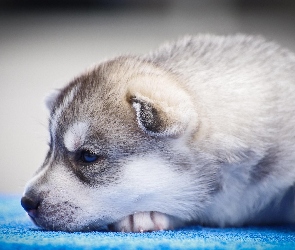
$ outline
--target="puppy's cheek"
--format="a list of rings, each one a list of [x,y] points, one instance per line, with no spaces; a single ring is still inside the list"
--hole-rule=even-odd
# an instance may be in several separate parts
[[[186,216],[184,213],[183,199],[189,194],[186,190],[189,176],[181,175],[167,164],[158,155],[150,155],[145,157],[134,157],[125,165],[121,181],[116,188],[112,195],[113,204],[107,204],[111,207],[120,207],[120,210],[123,211],[126,216],[139,212],[148,211],[155,211],[170,215],[177,217]],[[190,207],[192,204],[185,203]]]

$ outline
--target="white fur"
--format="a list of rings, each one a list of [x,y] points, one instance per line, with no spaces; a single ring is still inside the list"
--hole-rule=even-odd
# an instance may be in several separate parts
[[[181,174],[176,171],[171,171],[170,164],[164,160],[157,154],[153,154],[145,157],[131,157],[124,168],[124,174],[121,179],[119,188],[112,196],[119,201],[120,207],[127,212],[129,209],[133,212],[150,211],[160,211],[176,217],[189,219],[192,215],[191,212],[195,210],[196,207],[194,203],[189,201],[188,197],[192,196],[194,191],[195,190],[202,186],[202,179],[194,180],[193,177],[188,174]],[[202,198],[202,191],[197,199]],[[124,195],[120,199],[121,191]],[[199,204],[200,207],[205,206],[205,204]],[[188,183],[192,183],[192,185],[187,185]],[[182,207],[184,203],[186,207]]]
[[[53,115],[51,119],[51,133],[54,135],[58,126],[58,121],[60,120],[62,113],[70,104],[72,102],[80,87],[80,84],[76,84],[70,91],[69,93],[64,99],[62,103],[57,109]]]
[[[232,37],[202,36],[185,38],[171,45],[166,45],[155,52],[143,57],[121,57],[104,63],[92,72],[87,72],[72,85],[64,99],[53,107],[50,130],[52,135],[62,139],[67,150],[74,152],[87,141],[102,157],[94,163],[85,164],[57,155],[65,152],[53,144],[51,157],[29,184],[25,195],[41,199],[36,222],[45,228],[74,231],[93,226],[98,229],[112,223],[118,230],[131,231],[159,230],[158,221],[167,229],[191,223],[218,226],[237,226],[251,224],[295,221],[294,195],[295,109],[295,90],[294,86],[295,58],[294,54],[260,38],[238,35]],[[141,103],[131,103],[135,99],[147,101],[159,117],[160,136],[146,129],[140,119]],[[159,219],[153,220],[148,212],[157,212]],[[63,135],[58,129],[59,125],[67,131]],[[134,221],[133,226],[128,219],[131,214]],[[102,135],[97,139],[93,134]],[[83,85],[78,81],[83,78]]]
[[[67,131],[64,136],[64,144],[67,149],[72,152],[76,151],[78,148],[82,146],[86,137],[89,126],[86,122],[76,122],[78,123],[74,123]]]

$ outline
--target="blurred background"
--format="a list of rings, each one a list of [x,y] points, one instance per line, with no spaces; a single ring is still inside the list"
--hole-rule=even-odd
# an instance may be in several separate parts
[[[271,40],[275,40],[285,47],[295,51],[295,1],[290,0],[140,0],[7,0],[0,0],[0,132],[0,193],[22,193],[25,184],[42,162],[45,156],[47,148],[47,113],[42,101],[50,90],[64,85],[75,76],[90,66],[102,60],[121,54],[143,54],[155,48],[164,41],[172,40],[187,34],[193,35],[199,33],[231,34],[238,33],[260,34]]]

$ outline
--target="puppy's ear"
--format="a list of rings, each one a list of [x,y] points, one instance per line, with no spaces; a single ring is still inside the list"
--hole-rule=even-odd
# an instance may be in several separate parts
[[[180,136],[185,133],[189,125],[190,121],[194,121],[195,115],[191,107],[187,107],[190,105],[185,105],[187,100],[183,100],[183,104],[173,103],[168,103],[163,100],[153,100],[145,96],[142,96],[139,94],[129,96],[129,101],[132,105],[135,112],[138,125],[143,131],[152,136],[163,137],[172,137],[176,138]]]
[[[134,109],[135,110],[138,124],[139,127],[147,133],[151,135],[158,136],[164,136],[166,135],[171,136],[179,134],[181,128],[172,123],[168,118],[166,114],[162,111],[160,107],[158,107],[150,101],[136,96],[131,96],[130,100]]]
[[[44,101],[46,106],[49,111],[50,112],[51,112],[61,91],[57,89],[52,90],[45,98]]]
[[[127,73],[122,74],[121,81],[124,80],[125,84],[121,84],[121,92],[126,93],[125,97],[132,111],[139,128],[149,135],[159,137],[170,137],[177,138],[184,135],[192,135],[198,127],[198,118],[196,104],[194,103],[194,99],[186,88],[185,80],[180,75],[176,75],[165,68],[163,68],[159,65],[155,65],[151,62],[144,62],[138,63],[137,61],[134,65],[129,62],[128,67],[132,66],[132,73],[126,74]]]

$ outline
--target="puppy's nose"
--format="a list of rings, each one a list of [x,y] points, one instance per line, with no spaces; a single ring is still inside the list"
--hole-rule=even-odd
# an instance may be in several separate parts
[[[35,218],[36,216],[37,211],[39,204],[40,203],[36,200],[34,200],[26,196],[23,196],[21,199],[21,204],[24,209],[28,214],[31,217]]]

